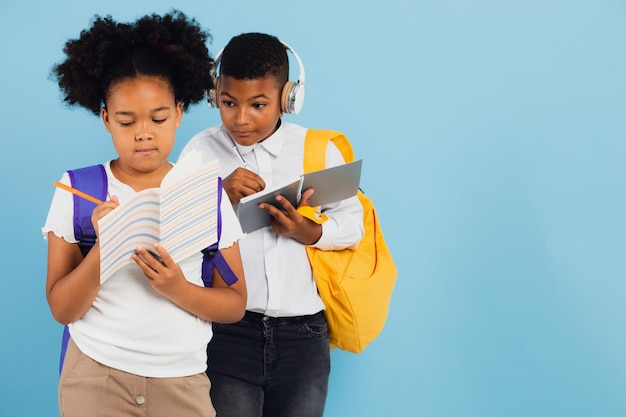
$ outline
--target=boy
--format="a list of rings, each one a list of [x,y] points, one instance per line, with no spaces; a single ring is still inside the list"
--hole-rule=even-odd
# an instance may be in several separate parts
[[[215,324],[213,338],[208,348],[209,354],[208,374],[212,383],[211,396],[219,416],[319,417],[323,415],[330,370],[330,350],[323,304],[317,292],[306,250],[306,244],[325,250],[338,250],[356,246],[363,235],[362,208],[356,197],[321,207],[329,219],[321,225],[301,216],[289,202],[277,197],[281,210],[269,204],[260,205],[272,216],[272,225],[249,234],[239,242],[248,291],[248,299],[245,316],[240,322],[230,325]],[[194,149],[202,151],[206,162],[219,157],[223,184],[232,204],[237,204],[241,198],[293,178],[303,172],[304,142],[307,129],[281,120],[282,112],[298,113],[281,100],[284,88],[290,88],[287,48],[299,59],[292,50],[274,36],[257,33],[248,33],[233,37],[214,64],[220,68],[214,96],[223,124],[208,129],[194,136],[182,151],[181,156]],[[344,161],[337,147],[330,143],[326,156],[326,166],[342,165]],[[301,205],[307,205],[314,189],[303,192]]]

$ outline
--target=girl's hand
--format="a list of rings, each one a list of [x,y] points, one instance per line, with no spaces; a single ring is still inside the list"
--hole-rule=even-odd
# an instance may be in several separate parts
[[[137,247],[137,253],[132,255],[132,258],[143,271],[148,281],[158,293],[168,298],[173,300],[181,296],[185,289],[188,283],[178,264],[174,262],[166,250],[161,245],[155,244],[153,252],[141,247]]]
[[[244,316],[247,298],[247,293],[244,274],[238,245],[236,241],[231,247],[219,249],[225,260],[239,280],[230,286],[226,283],[218,269],[214,267],[214,277],[213,286],[209,288],[187,281],[180,268],[172,259],[164,248],[155,244],[153,249],[137,248],[137,253],[131,256],[145,274],[147,280],[158,293],[166,297],[185,311],[205,320],[223,323],[233,323],[238,321]]]
[[[98,221],[110,212],[119,206],[119,200],[117,196],[112,196],[111,199],[99,205],[93,210],[91,218],[92,224],[97,237],[99,240],[99,234]]]
[[[281,196],[277,196],[276,199],[283,208],[279,209],[270,204],[260,203],[259,207],[266,210],[272,217],[272,228],[276,234],[292,238],[306,245],[311,245],[318,241],[322,233],[322,226],[305,217],[298,213],[296,209],[288,200]],[[313,189],[307,189],[302,195],[301,201],[299,206],[308,206],[310,198],[314,191]]]

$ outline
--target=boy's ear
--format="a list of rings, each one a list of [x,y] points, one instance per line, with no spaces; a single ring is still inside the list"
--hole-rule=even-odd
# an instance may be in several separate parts
[[[106,131],[110,133],[111,132],[110,127],[110,122],[108,118],[108,113],[106,109],[107,108],[103,106],[101,110],[101,117],[105,126]]]

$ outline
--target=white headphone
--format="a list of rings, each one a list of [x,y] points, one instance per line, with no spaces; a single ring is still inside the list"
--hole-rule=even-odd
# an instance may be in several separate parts
[[[305,73],[303,64],[298,54],[288,45],[281,41],[287,50],[290,51],[297,61],[299,68],[299,76],[297,82],[287,81],[282,89],[281,98],[281,111],[285,113],[297,115],[301,110],[304,101],[305,85]],[[220,78],[216,75],[218,66],[221,60],[223,49],[218,52],[215,58],[210,74],[214,84],[214,89],[208,90],[207,99],[209,108],[219,108],[219,100]]]

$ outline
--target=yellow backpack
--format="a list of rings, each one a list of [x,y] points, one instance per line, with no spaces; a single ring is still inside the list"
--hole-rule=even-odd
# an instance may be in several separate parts
[[[363,207],[364,236],[356,249],[347,249],[339,251],[324,251],[307,246],[307,251],[317,288],[326,308],[325,315],[328,322],[331,348],[337,347],[348,352],[359,353],[380,334],[386,321],[391,297],[397,274],[396,266],[384,239],[372,201],[359,189],[358,198]],[[329,141],[333,142],[341,152],[346,162],[354,161],[354,154],[351,144],[343,134],[330,130],[309,130],[305,139],[304,172],[311,172],[325,168],[326,149]]]

